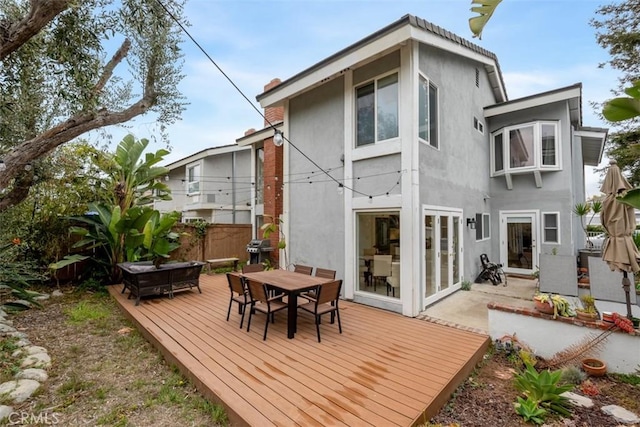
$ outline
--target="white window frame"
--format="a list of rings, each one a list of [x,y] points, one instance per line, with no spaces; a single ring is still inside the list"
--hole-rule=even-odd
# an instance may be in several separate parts
[[[373,146],[379,143],[382,143],[399,139],[400,131],[400,96],[401,82],[400,69],[396,67],[395,69],[380,75],[361,83],[354,87],[353,91],[354,101],[353,109],[354,113],[354,147],[355,149]],[[396,115],[397,123],[397,136],[381,140],[378,139],[378,95],[379,91],[378,86],[379,81],[395,74],[397,77],[397,110]],[[373,142],[358,145],[358,96],[357,91],[362,88],[373,83],[374,85],[374,138]]]
[[[560,212],[541,212],[542,222],[542,243],[549,244],[553,244],[557,245],[561,244],[560,239],[561,239],[560,234],[561,229],[560,216]],[[557,241],[553,241],[547,240],[547,236],[546,233],[547,229],[553,229],[547,226],[547,215],[555,215],[556,219],[556,224],[555,228],[557,235]]]
[[[491,133],[491,176],[499,176],[507,174],[515,174],[536,171],[540,171],[561,170],[562,160],[561,156],[560,125],[560,121],[534,121],[505,127]],[[523,128],[533,127],[533,164],[529,166],[515,167],[510,167],[510,145],[509,132]],[[542,125],[550,125],[554,127],[555,149],[556,165],[543,165],[542,146]],[[495,153],[495,140],[497,135],[502,135],[502,154],[503,170],[496,170]]]
[[[484,135],[484,124],[481,120],[474,116],[473,119],[473,123],[474,127],[480,134]]]
[[[418,93],[417,100],[418,104],[417,108],[418,112],[418,119],[420,115],[419,112],[421,100],[420,97],[420,87],[424,81],[427,86],[427,111],[426,115],[427,123],[425,124],[418,123],[418,137],[419,141],[435,149],[439,149],[440,126],[439,123],[440,117],[439,94],[439,87],[433,83],[434,82],[421,72],[418,72]],[[435,92],[436,101],[435,99],[436,114],[435,121],[436,121],[435,128],[435,141],[431,141],[431,137],[429,128],[431,116],[431,112],[429,109],[431,103],[429,98],[430,94],[429,88],[433,88]],[[423,126],[427,126],[427,131],[428,139],[425,139],[420,136],[420,128]]]
[[[185,178],[186,188],[186,192],[188,196],[194,195],[198,195],[201,193],[202,171],[202,162],[198,162],[186,166],[186,174]],[[190,181],[190,171],[196,167],[199,168],[197,179],[198,180]],[[197,190],[193,191],[194,184],[197,184]]]
[[[476,241],[483,241],[491,239],[491,218],[489,213],[476,213]],[[479,231],[482,235],[478,240],[478,235]],[[485,228],[485,224],[487,225]]]

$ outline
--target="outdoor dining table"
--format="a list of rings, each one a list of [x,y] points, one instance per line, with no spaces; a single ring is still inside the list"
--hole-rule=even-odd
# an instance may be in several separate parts
[[[321,285],[333,281],[330,279],[298,273],[292,271],[276,269],[272,270],[242,274],[243,277],[255,281],[268,284],[277,290],[282,291],[287,297],[288,312],[287,325],[287,337],[290,339],[294,338],[297,325],[297,297],[300,293],[314,289],[317,285]]]

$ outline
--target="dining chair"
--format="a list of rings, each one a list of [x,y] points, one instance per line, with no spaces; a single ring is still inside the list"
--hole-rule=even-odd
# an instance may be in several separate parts
[[[336,271],[322,268],[316,268],[315,272],[315,276],[318,277],[334,280],[336,275]],[[301,293],[300,296],[307,299],[311,301],[316,299],[316,294],[314,289],[310,291]]]
[[[389,294],[389,290],[393,291],[392,292],[392,296],[395,297],[395,289],[400,287],[400,262],[392,262],[391,267],[391,275],[386,278],[387,292],[387,297]]]
[[[330,313],[331,315],[331,324],[335,323],[335,317],[337,316],[339,331],[341,335],[342,331],[338,304],[342,284],[342,280],[337,280],[332,282],[317,286],[315,291],[318,296],[316,300],[305,304],[300,305],[297,307],[314,315],[318,342],[321,342],[320,331],[321,316]]]
[[[242,329],[247,306],[251,304],[250,296],[244,282],[243,278],[236,274],[231,273],[227,273],[227,279],[231,295],[230,298],[226,321],[229,321],[231,309],[234,302],[237,302],[239,311],[242,315],[240,325]]]
[[[391,271],[392,255],[374,255],[373,260],[373,276],[374,292],[376,289],[376,280],[379,279],[386,283],[386,278],[391,275]]]
[[[248,279],[246,281],[251,301],[247,330],[249,333],[252,316],[254,312],[259,311],[266,315],[265,327],[264,331],[263,340],[266,340],[269,322],[270,317],[273,324],[274,320],[274,314],[279,311],[283,310],[287,308],[287,304],[283,302],[280,296],[270,297],[269,285]]]
[[[308,275],[312,275],[312,273],[313,267],[303,265],[299,264],[296,264],[294,267],[294,272],[295,272]]]
[[[255,263],[257,264],[246,264],[242,266],[242,272],[244,273],[248,273],[264,271],[264,265],[260,263]]]

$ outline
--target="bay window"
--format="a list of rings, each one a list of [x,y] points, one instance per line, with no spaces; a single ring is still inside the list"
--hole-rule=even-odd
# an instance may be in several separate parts
[[[491,143],[492,175],[500,175],[504,173],[514,173],[539,170],[560,170],[560,148],[557,122],[548,122],[539,121],[506,127],[492,133]]]

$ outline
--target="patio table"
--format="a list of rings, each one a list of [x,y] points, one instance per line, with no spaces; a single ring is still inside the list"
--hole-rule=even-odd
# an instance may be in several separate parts
[[[284,293],[287,297],[288,310],[287,329],[287,336],[290,340],[295,336],[297,321],[297,297],[300,293],[314,289],[317,285],[321,285],[333,281],[330,279],[308,275],[286,270],[270,270],[258,272],[241,274],[242,276],[251,280],[271,285],[274,288]]]

